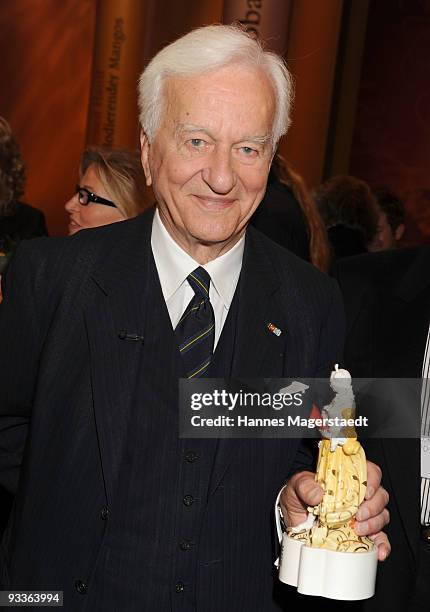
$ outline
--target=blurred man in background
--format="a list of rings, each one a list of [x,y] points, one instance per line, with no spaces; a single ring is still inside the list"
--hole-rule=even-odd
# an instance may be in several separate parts
[[[369,244],[367,249],[371,252],[383,251],[393,249],[397,247],[403,236],[405,231],[405,208],[403,202],[387,189],[382,188],[374,191],[378,204],[378,223],[377,234]]]

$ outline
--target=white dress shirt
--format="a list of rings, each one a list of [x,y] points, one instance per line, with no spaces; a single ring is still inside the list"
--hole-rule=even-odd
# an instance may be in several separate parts
[[[187,276],[200,265],[176,243],[164,226],[159,215],[158,209],[156,209],[153,221],[151,240],[151,245],[162,290],[173,328],[175,328],[187,306],[194,296],[194,292],[187,280]],[[207,271],[211,278],[209,297],[214,311],[215,321],[215,328],[214,349],[217,344],[231,304],[241,271],[245,239],[243,235],[238,242],[228,251],[219,257],[202,266]]]

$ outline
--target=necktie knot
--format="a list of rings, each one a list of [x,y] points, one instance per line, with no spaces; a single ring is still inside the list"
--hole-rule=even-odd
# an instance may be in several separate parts
[[[207,271],[203,267],[199,267],[189,274],[187,278],[188,282],[194,291],[195,295],[204,299],[205,300],[209,300],[209,291],[211,278]]]

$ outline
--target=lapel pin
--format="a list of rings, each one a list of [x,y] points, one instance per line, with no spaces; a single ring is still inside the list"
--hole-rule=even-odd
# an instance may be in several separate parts
[[[282,330],[277,327],[272,323],[270,323],[267,325],[267,329],[274,334],[279,337],[281,335],[282,331]]]

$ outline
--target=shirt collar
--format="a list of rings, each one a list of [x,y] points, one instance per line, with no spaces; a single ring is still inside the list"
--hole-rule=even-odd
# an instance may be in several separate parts
[[[245,241],[245,235],[243,235],[237,243],[228,251],[219,257],[209,262],[203,266],[210,275],[212,284],[222,300],[225,306],[229,308],[231,304],[237,284],[241,270]]]
[[[183,283],[189,274],[200,265],[178,245],[165,228],[159,215],[158,209],[156,209],[153,220],[151,240],[151,246],[164,298],[166,302],[170,299]],[[202,266],[211,275],[211,283],[226,307],[229,308],[233,297],[241,270],[245,240],[243,235],[238,242],[228,251],[219,257]]]

